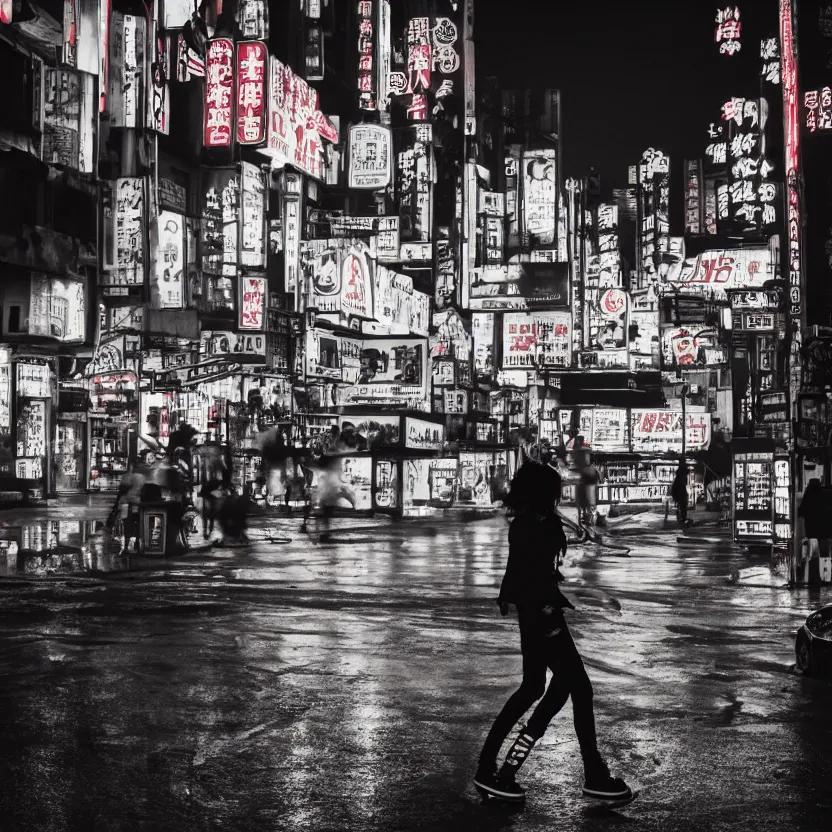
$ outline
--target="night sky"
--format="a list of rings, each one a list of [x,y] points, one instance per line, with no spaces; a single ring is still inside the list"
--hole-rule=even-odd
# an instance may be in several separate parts
[[[543,86],[561,89],[564,175],[582,177],[593,164],[602,177],[604,191],[626,185],[628,166],[637,162],[644,149],[653,146],[669,152],[673,166],[680,171],[683,159],[703,156],[709,123],[719,118],[721,103],[732,96],[759,96],[760,38],[777,34],[777,0],[737,0],[743,25],[741,51],[734,56],[720,55],[714,39],[716,10],[728,4],[710,0],[544,0],[487,0],[476,4],[475,34],[478,75],[498,75],[503,87]]]

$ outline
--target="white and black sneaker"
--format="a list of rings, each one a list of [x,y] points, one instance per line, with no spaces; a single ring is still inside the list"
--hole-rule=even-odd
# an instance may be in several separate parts
[[[585,783],[583,787],[583,795],[592,799],[617,802],[630,800],[633,796],[633,792],[621,778],[612,778],[609,769],[605,763],[601,762],[586,771]]]
[[[521,786],[511,777],[502,776],[494,770],[479,768],[475,776],[474,784],[478,792],[482,795],[506,801],[521,801],[525,799],[526,793],[525,789]]]

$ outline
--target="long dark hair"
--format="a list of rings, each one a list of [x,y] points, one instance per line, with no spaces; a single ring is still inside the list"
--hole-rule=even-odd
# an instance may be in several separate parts
[[[512,515],[528,511],[533,511],[546,514],[553,512],[561,497],[562,483],[560,474],[550,466],[529,460],[525,462],[512,479],[509,492],[504,499],[504,504]]]

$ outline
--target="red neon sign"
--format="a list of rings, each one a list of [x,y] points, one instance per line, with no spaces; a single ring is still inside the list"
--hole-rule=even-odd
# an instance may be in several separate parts
[[[232,40],[226,38],[218,38],[209,42],[206,57],[206,68],[204,134],[203,142],[205,147],[230,147],[232,139],[232,131],[234,79],[233,63],[234,51]]]
[[[236,75],[237,91],[237,141],[241,144],[258,144],[265,140],[266,122],[265,106],[266,102],[266,82],[267,50],[265,44],[259,41],[245,41],[239,43],[237,49]]]

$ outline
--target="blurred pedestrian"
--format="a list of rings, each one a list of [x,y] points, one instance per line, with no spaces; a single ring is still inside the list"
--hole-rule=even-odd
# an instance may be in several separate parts
[[[593,464],[589,450],[581,443],[580,451],[576,448],[576,466],[579,478],[575,491],[578,513],[579,527],[588,528],[595,525],[597,506],[597,493],[600,480],[600,473]]]
[[[687,517],[689,497],[688,496],[688,470],[686,460],[682,457],[679,462],[671,488],[670,496],[675,501],[677,508],[677,519],[679,523],[683,527],[687,525]]]
[[[807,583],[816,586],[822,584],[821,561],[829,557],[829,537],[830,519],[828,515],[828,507],[819,478],[812,478],[807,485],[800,502],[797,516],[803,519],[803,537],[807,542],[802,548],[805,553],[804,561],[808,561],[805,571]]]
[[[553,468],[527,461],[515,476],[506,502],[513,514],[509,534],[509,557],[498,600],[502,615],[508,615],[509,603],[517,607],[523,663],[523,683],[508,700],[492,726],[481,752],[474,784],[480,791],[500,799],[517,801],[524,799],[525,791],[516,781],[516,774],[543,733],[571,695],[575,728],[584,764],[585,780],[583,791],[586,796],[617,801],[630,798],[632,792],[621,779],[613,778],[597,747],[592,686],[566,623],[562,609],[573,607],[559,589],[557,568],[568,547],[563,525],[556,511],[561,491],[561,478]],[[503,743],[515,724],[537,700],[537,706],[509,750],[502,767],[497,771],[497,757]],[[546,684],[547,666],[553,674],[547,689]]]
[[[222,544],[227,545],[244,545],[250,542],[247,535],[249,506],[249,500],[247,496],[237,493],[236,489],[232,489],[228,496],[223,499],[217,510],[217,519],[223,532]]]

